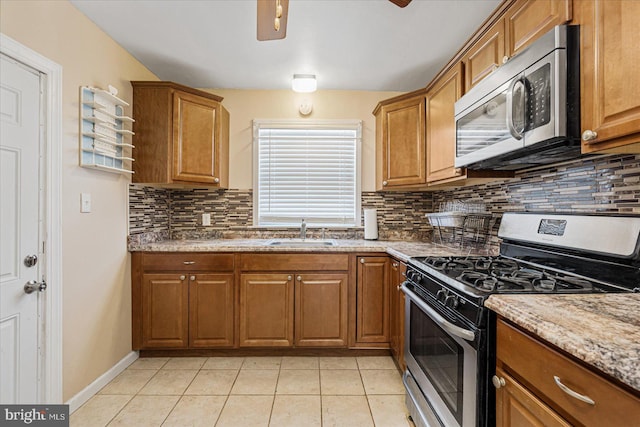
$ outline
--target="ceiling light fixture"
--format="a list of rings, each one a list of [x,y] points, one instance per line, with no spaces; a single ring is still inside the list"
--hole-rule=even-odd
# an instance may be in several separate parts
[[[316,91],[317,85],[316,76],[312,74],[294,74],[292,82],[292,88],[294,92],[308,93]]]

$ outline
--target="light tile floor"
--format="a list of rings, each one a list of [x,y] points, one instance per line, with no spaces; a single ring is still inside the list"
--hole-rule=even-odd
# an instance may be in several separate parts
[[[409,427],[401,377],[391,357],[186,357],[182,358],[140,358],[70,416],[72,427],[126,426],[131,427],[157,426],[276,427]]]

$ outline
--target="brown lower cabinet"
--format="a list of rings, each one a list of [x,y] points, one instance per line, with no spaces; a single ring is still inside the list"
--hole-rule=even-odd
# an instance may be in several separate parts
[[[242,274],[240,281],[240,346],[247,347],[289,347],[293,345],[294,325],[293,321],[294,307],[294,289],[293,276],[280,273],[259,273],[257,274]]]
[[[602,374],[553,348],[546,343],[499,318],[497,322],[496,373],[493,382],[496,389],[496,426],[626,426],[637,425],[640,418],[640,398],[637,393],[629,392],[608,379]]]
[[[234,278],[233,274],[199,274],[190,276],[189,285],[189,348],[230,347],[234,345]]]
[[[356,307],[356,344],[374,344],[388,346],[389,342],[389,278],[390,258],[386,256],[360,256],[357,260]]]
[[[292,274],[272,273],[262,273],[242,274],[240,294],[240,347],[292,347],[345,347],[347,343],[347,294],[348,273],[319,273],[301,272]]]
[[[147,349],[226,348],[234,347],[234,254],[184,253],[153,253],[137,252],[132,254],[132,346],[134,350]]]
[[[400,290],[400,286],[404,279],[407,267],[405,263],[392,258],[391,262],[390,277],[389,283],[390,285],[390,335],[389,339],[392,356],[393,356],[401,370],[405,371],[406,367],[404,359],[404,339],[405,301],[403,292]]]
[[[394,356],[403,367],[403,296],[397,289],[404,265],[383,254],[364,256],[342,253],[325,254],[249,253],[169,253],[135,252],[132,256],[132,348],[136,350],[294,347],[387,349],[392,339]]]
[[[233,347],[233,274],[167,274],[144,274],[142,282],[142,348],[186,348]]]
[[[187,277],[183,274],[145,274],[142,279],[142,348],[186,348],[188,341],[188,314],[189,306]]]

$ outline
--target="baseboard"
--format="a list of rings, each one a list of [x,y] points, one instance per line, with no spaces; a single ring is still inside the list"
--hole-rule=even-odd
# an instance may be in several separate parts
[[[92,397],[102,388],[122,372],[135,361],[139,357],[138,352],[132,351],[123,358],[107,371],[74,396],[65,403],[69,406],[69,413],[71,414],[75,411]]]

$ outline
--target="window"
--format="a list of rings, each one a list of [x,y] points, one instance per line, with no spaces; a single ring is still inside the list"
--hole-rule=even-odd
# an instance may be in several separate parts
[[[360,173],[361,121],[278,121],[256,120],[253,125],[254,135],[254,194],[254,224],[261,226],[299,226],[303,218],[309,225],[324,226],[355,226],[360,224]]]

